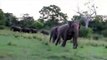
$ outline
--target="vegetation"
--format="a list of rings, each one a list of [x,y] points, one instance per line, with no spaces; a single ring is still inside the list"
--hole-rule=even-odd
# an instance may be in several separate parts
[[[55,5],[51,5],[49,6],[45,6],[38,12],[41,14],[39,19],[38,17],[38,20],[34,20],[34,18],[27,13],[22,16],[20,20],[15,16],[14,15],[13,13],[5,13],[1,10],[3,9],[0,9],[0,29],[4,29],[5,27],[9,27],[9,29],[12,25],[17,26],[19,26],[23,28],[27,28],[42,29],[46,29],[50,30],[53,26],[56,26],[64,24],[67,22],[67,14],[66,14],[62,12],[61,13],[61,8]],[[107,35],[107,20],[104,21],[102,16],[98,15],[96,15],[96,9],[94,5],[93,7],[92,4],[90,8],[95,9],[95,10],[91,11],[95,14],[94,16],[90,16],[90,19],[94,19],[89,21],[87,20],[86,19],[87,23],[85,22],[84,21],[85,18],[82,18],[84,14],[85,14],[87,13],[82,13],[79,11],[77,12],[81,15],[74,15],[72,19],[73,20],[79,20],[80,22],[81,27],[80,30],[80,37],[88,37],[93,35],[94,34],[104,35],[102,36],[106,37]],[[84,28],[89,27],[86,29]],[[91,15],[90,13],[89,15]],[[88,11],[87,12],[88,14]],[[87,19],[87,16],[86,17]]]
[[[59,22],[63,22],[63,23],[67,21],[67,15],[62,12],[61,11],[60,7],[59,7],[55,5],[51,5],[49,6],[45,6],[38,12],[41,14],[40,19],[46,21],[46,25],[47,24],[51,26],[54,25],[58,25]],[[50,25],[50,23],[51,23],[51,24]]]
[[[85,4],[89,11],[86,11],[82,11],[84,12],[78,11],[77,13],[81,14],[79,15],[74,15],[72,19],[71,17],[72,20],[76,20],[80,21],[80,28],[78,42],[79,47],[77,49],[73,49],[72,46],[72,41],[67,41],[67,43],[66,47],[61,47],[60,44],[57,46],[56,47],[53,43],[49,42],[49,36],[41,34],[42,33],[34,33],[36,34],[31,33],[15,32],[14,32],[9,29],[13,26],[17,27],[18,28],[26,28],[27,31],[27,28],[31,30],[31,29],[35,31],[37,30],[42,31],[42,29],[48,31],[54,26],[58,26],[64,24],[68,22],[67,17],[68,17],[67,14],[62,12],[60,7],[59,7],[55,5],[44,6],[39,12],[40,13],[40,17],[36,20],[31,16],[27,13],[23,14],[23,15],[19,20],[15,15],[14,17],[14,13],[4,13],[2,9],[0,9],[0,60],[107,60],[107,24],[107,20],[103,20],[103,17],[99,15],[96,14],[96,7],[97,8],[94,3],[91,6],[91,2],[88,2]],[[93,12],[89,14],[89,12]],[[94,16],[91,15],[95,14]]]
[[[30,14],[25,14],[23,15],[21,20],[20,21],[16,18],[18,17],[16,17],[11,13],[4,13],[1,8],[0,12],[1,10],[0,17],[0,23],[1,21],[0,25],[0,29],[4,29],[6,27],[11,27],[13,25],[22,27],[27,28],[25,27],[29,28],[42,29],[49,29],[53,27],[54,26],[60,25],[65,23],[67,20],[66,18],[68,17],[65,15],[60,15],[62,13],[60,11],[62,10],[58,7],[54,5],[51,5],[47,7],[43,7],[40,12],[42,14],[42,17],[37,20],[33,20],[35,19],[31,16],[28,15]],[[80,30],[80,37],[88,37],[92,35],[93,34],[100,34],[106,37],[107,35],[107,30],[106,32],[107,28],[107,23],[106,25],[107,21],[105,20],[104,22],[103,19],[101,16],[97,16],[97,14],[93,19],[93,20],[89,22],[89,28],[87,29],[84,28],[85,24],[83,20],[81,20],[81,16],[74,15],[72,19],[75,20],[80,20],[81,27]],[[44,15],[43,17],[43,15],[47,13],[44,11],[50,9],[52,9],[48,11],[48,13],[52,13],[53,12],[52,16],[51,14],[47,14],[49,15],[47,19]],[[58,15],[59,16],[62,16],[62,19],[61,19],[63,22],[58,23],[58,21],[60,21],[60,19],[58,20],[56,19],[57,13]],[[49,17],[52,17],[53,15],[54,17],[55,19],[51,18],[49,20]],[[55,13],[56,15],[54,16],[54,15]],[[48,19],[47,20],[47,21],[44,20]],[[60,17],[57,17],[57,19],[58,18]],[[46,19],[44,19],[45,17]]]
[[[80,34],[79,36],[82,37],[90,38],[93,33],[93,30],[91,28],[87,28],[87,29],[83,26],[81,26],[80,31],[79,35]]]
[[[5,16],[3,11],[2,10],[1,8],[0,11],[0,25],[5,25]]]
[[[61,47],[60,45],[56,46],[53,44],[48,42],[49,40],[49,36],[44,35],[39,33],[36,34],[26,33],[13,32],[8,30],[0,30],[0,42],[1,40],[0,45],[0,60],[106,60],[107,58],[107,53],[106,55],[107,51],[106,52],[107,48],[107,42],[106,44],[107,38],[100,38],[99,40],[95,40],[91,38],[90,39],[80,38],[79,37],[78,44],[79,42],[79,47],[77,49],[73,49],[72,46],[72,44],[69,40],[67,43],[66,47]]]

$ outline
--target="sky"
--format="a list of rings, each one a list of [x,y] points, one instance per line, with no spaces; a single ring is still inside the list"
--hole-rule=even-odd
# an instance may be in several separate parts
[[[0,0],[0,9],[2,9],[6,14],[6,12],[13,13],[16,17],[20,17],[24,15],[22,14],[28,13],[29,15],[34,17],[34,19],[38,19],[40,15],[39,12],[42,8],[43,6],[56,5],[60,7],[62,12],[65,13],[67,13],[68,17],[68,19],[71,19],[73,15],[74,15],[78,14],[74,11],[78,11],[78,6],[79,8],[79,10],[82,11],[87,10],[87,8],[88,7],[84,6],[84,2],[85,3],[90,0]],[[107,0],[91,0],[89,1],[93,1],[93,3],[96,3],[94,4],[98,7],[97,10],[97,14],[100,15],[107,15],[107,6],[106,8],[107,4]]]

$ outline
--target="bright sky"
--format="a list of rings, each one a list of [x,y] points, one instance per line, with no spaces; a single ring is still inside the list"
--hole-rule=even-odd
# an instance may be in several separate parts
[[[9,12],[14,14],[15,16],[20,17],[25,13],[31,14],[29,15],[32,16],[36,19],[38,19],[40,15],[39,12],[42,8],[44,6],[54,5],[52,4],[59,6],[61,9],[63,13],[67,13],[67,14],[69,18],[67,19],[71,19],[73,15],[78,14],[73,10],[77,10],[75,11],[79,10],[77,9],[78,5],[80,10],[85,10],[86,6],[85,8],[83,3],[84,3],[89,0],[0,0],[0,9],[1,9],[5,12]],[[98,5],[97,14],[102,15],[107,15],[107,6],[106,8],[107,4],[107,0],[94,0],[94,2],[96,5],[97,7]]]

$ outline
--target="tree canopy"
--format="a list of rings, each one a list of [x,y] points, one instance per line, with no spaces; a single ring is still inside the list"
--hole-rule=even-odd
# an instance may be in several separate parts
[[[60,7],[59,7],[55,5],[51,5],[49,6],[45,6],[38,12],[41,14],[40,19],[47,21],[47,22],[53,24],[51,25],[58,24],[59,22],[63,22],[67,21],[67,14],[66,14],[62,12],[61,11]]]

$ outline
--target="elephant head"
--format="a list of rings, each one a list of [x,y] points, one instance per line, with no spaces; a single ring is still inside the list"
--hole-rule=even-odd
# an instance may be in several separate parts
[[[73,40],[73,48],[77,48],[78,44],[77,45],[77,40],[79,33],[80,25],[79,21],[73,21],[68,23],[69,27],[70,27],[68,31],[72,32]]]

